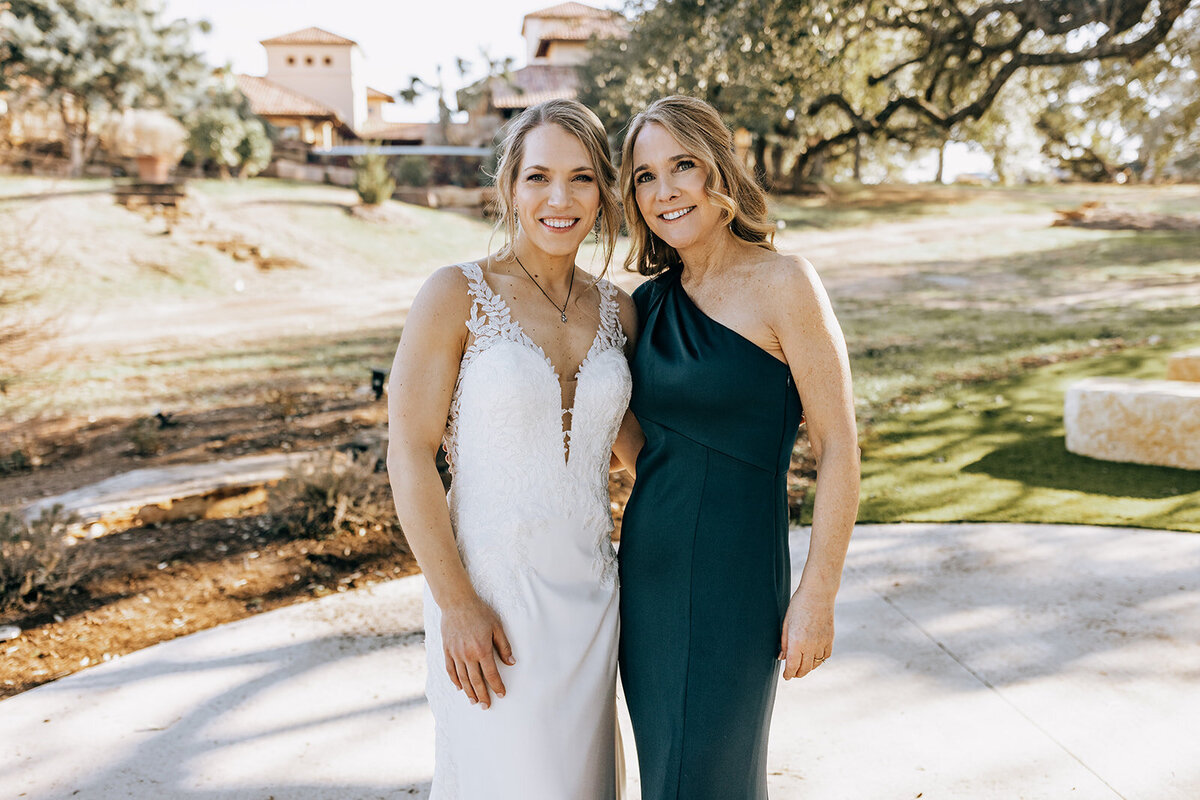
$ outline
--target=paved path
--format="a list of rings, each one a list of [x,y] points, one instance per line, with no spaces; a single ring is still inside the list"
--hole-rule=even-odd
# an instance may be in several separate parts
[[[807,678],[782,685],[774,721],[769,773],[773,800],[1062,800],[1195,800],[1200,789],[1200,536],[1156,531],[1067,526],[914,524],[860,527],[855,535],[838,610],[838,637],[834,659]],[[163,644],[0,702],[0,796],[25,798],[239,800],[426,798],[432,766],[432,720],[422,695],[424,675],[419,576],[282,609]],[[792,533],[796,567],[805,553],[806,533]]]

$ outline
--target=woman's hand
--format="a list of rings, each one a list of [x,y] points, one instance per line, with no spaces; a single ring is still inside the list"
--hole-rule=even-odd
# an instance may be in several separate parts
[[[511,648],[498,615],[479,597],[443,610],[441,630],[447,673],[456,687],[465,692],[472,704],[480,703],[484,709],[491,707],[490,691],[502,698],[506,693],[495,659],[497,653],[504,664],[511,666],[515,664]]]
[[[831,657],[834,632],[833,602],[805,595],[798,589],[790,601],[783,625],[780,655],[779,659],[785,661],[783,676],[785,680],[802,677]]]

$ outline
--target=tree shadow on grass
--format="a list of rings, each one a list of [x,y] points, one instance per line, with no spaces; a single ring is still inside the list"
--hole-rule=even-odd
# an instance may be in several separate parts
[[[1054,489],[1085,492],[1097,495],[1146,499],[1158,499],[1185,495],[1200,491],[1200,472],[1166,467],[1103,461],[1069,453],[1062,435],[1028,436],[1017,442],[994,450],[963,469],[967,473],[984,474],[994,478],[1015,481],[1028,485]]]

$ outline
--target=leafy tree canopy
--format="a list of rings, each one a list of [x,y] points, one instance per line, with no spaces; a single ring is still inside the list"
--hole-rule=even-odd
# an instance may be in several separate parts
[[[62,115],[70,145],[73,165],[78,171],[94,143],[93,118],[96,112],[137,107],[159,107],[179,115],[195,102],[195,91],[209,70],[190,42],[194,31],[207,29],[207,24],[182,21],[164,22],[157,7],[148,0],[6,0],[0,8],[0,88],[41,93]]]
[[[582,101],[595,108],[611,131],[656,97],[676,92],[699,96],[717,107],[732,127],[744,127],[757,135],[760,152],[768,139],[784,145],[793,161],[793,181],[803,180],[823,157],[870,135],[914,141],[982,117],[1008,82],[1022,71],[1119,60],[1136,64],[1161,44],[1193,0],[878,0],[638,0],[626,8],[632,23],[629,39],[593,42],[594,57],[584,67]]]

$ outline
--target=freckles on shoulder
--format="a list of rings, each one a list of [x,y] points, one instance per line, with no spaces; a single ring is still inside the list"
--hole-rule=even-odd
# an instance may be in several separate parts
[[[762,268],[763,279],[757,283],[757,298],[762,308],[771,310],[773,314],[782,313],[788,316],[797,312],[814,310],[812,303],[819,305],[824,294],[820,279],[814,266],[802,256],[776,253]]]

